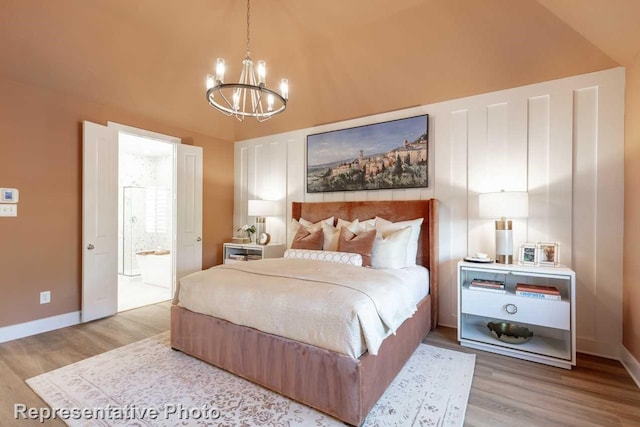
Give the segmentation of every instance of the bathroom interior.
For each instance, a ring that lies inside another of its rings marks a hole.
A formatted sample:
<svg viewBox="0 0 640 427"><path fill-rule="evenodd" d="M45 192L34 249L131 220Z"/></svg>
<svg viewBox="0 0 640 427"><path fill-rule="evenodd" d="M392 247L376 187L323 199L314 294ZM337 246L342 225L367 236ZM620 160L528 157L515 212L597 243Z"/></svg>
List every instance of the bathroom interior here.
<svg viewBox="0 0 640 427"><path fill-rule="evenodd" d="M118 312L171 299L173 284L173 261L172 240L174 226L173 222L174 148L171 143L121 132L119 136L118 235Z"/></svg>

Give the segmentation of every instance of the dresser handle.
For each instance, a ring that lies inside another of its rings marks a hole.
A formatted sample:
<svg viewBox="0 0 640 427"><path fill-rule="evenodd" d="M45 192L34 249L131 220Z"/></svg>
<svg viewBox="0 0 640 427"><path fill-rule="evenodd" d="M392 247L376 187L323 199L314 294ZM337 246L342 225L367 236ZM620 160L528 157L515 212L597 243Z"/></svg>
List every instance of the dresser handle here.
<svg viewBox="0 0 640 427"><path fill-rule="evenodd" d="M518 309L516 305L511 303L504 305L504 309L507 313L512 315L517 313Z"/></svg>

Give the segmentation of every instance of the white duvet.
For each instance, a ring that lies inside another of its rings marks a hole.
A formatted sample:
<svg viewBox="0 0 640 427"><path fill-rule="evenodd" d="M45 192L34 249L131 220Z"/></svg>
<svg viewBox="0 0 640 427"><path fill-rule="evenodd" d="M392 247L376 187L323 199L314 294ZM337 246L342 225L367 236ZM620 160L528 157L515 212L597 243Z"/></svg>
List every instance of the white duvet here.
<svg viewBox="0 0 640 427"><path fill-rule="evenodd" d="M227 321L348 355L356 358L367 350L375 355L384 339L395 331L416 309L416 305L428 292L428 271L420 266L398 270L381 270L320 261L279 258L222 265L186 276L180 280L175 302L192 311L213 316Z"/></svg>

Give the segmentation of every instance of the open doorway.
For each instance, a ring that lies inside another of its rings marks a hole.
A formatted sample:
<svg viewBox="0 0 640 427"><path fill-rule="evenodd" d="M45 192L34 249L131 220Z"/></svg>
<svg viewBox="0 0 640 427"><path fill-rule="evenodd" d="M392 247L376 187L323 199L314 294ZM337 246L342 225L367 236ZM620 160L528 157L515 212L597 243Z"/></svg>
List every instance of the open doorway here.
<svg viewBox="0 0 640 427"><path fill-rule="evenodd" d="M119 142L118 165L118 312L171 299L173 285L175 254L173 243L175 228L175 219L173 209L174 179L174 144L157 139L135 135L120 131L118 138Z"/></svg>
<svg viewBox="0 0 640 427"><path fill-rule="evenodd" d="M88 322L118 313L118 281L119 271L124 272L124 256L119 255L119 248L124 246L124 220L122 231L123 240L119 243L118 228L119 218L124 218L124 207L121 215L118 210L119 200L119 137L126 134L166 143L173 153L171 173L162 173L170 184L149 184L153 186L172 189L170 218L171 230L171 287L163 293L162 299L170 299L179 278L202 269L202 201L203 151L201 147L183 144L180 139L111 122L106 126L84 120L83 124L82 213L82 304L81 316L82 322ZM123 182L121 200L124 196L124 185L133 186L133 184ZM155 197L156 209L148 211L156 213L159 197ZM134 186L147 187L144 182ZM154 222L158 224L158 217L154 215ZM146 301L141 304L147 304L153 301Z"/></svg>

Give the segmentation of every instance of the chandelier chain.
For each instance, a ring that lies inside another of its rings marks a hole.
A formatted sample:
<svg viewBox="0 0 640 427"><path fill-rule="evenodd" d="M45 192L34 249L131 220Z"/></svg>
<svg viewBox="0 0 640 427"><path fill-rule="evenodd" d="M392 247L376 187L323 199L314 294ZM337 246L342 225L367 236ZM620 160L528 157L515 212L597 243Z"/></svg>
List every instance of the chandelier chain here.
<svg viewBox="0 0 640 427"><path fill-rule="evenodd" d="M247 47L246 49L248 58L250 55L250 0L247 0L247 40L246 38L247 43Z"/></svg>

